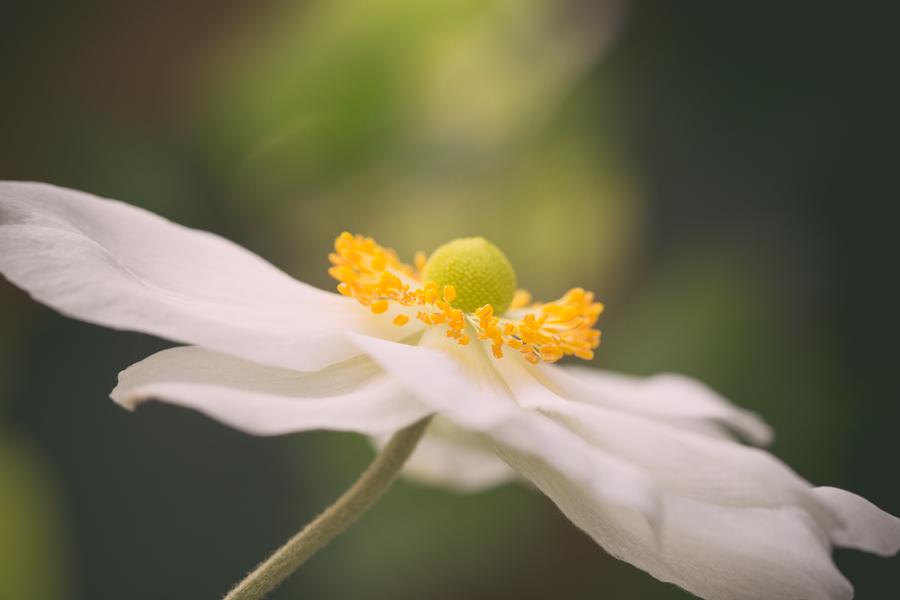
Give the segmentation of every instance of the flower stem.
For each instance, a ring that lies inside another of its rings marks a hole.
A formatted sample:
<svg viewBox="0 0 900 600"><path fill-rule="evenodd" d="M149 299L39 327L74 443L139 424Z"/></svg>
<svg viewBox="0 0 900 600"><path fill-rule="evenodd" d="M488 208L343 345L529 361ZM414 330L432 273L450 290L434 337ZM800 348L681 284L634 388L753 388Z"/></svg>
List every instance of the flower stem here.
<svg viewBox="0 0 900 600"><path fill-rule="evenodd" d="M286 543L231 590L224 600L258 600L277 586L290 574L317 551L345 529L387 489L396 477L422 437L431 419L430 416L394 434L386 446L351 488L346 491L339 499Z"/></svg>

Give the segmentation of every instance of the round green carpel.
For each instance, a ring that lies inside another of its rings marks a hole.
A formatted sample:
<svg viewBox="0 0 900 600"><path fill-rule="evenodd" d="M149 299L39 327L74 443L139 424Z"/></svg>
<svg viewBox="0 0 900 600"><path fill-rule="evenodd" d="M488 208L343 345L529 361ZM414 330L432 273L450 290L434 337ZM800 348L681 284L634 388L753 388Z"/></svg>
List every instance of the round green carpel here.
<svg viewBox="0 0 900 600"><path fill-rule="evenodd" d="M503 314L510 307L516 288L516 276L513 268L502 252L495 246L481 237L457 239L441 246L433 252L423 268L423 281L437 283L441 289L448 285L453 286L457 295L450 305L467 313L473 313L486 304L490 304L495 315Z"/></svg>

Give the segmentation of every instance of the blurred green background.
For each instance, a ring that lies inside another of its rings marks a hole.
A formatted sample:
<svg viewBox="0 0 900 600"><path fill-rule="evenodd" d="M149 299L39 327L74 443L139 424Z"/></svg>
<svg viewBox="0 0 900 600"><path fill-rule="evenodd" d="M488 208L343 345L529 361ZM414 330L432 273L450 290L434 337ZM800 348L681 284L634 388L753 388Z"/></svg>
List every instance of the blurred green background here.
<svg viewBox="0 0 900 600"><path fill-rule="evenodd" d="M889 2L868 4L862 13L838 2L758 3L550 0L330 0L159 0L152 2L5 0L0 7L0 178L47 181L142 205L173 220L233 238L303 281L332 290L326 255L341 230L368 234L406 258L456 237L481 234L502 247L518 270L521 285L546 301L577 285L594 290L607 306L596 366L638 374L677 371L701 378L738 404L761 412L779 433L773 451L815 484L845 487L900 515L897 290L898 157L891 86L897 64ZM107 330L64 319L0 280L0 600L214 599L344 490L372 457L363 437L323 432L262 439L240 434L187 410L152 404L130 415L106 398L120 370L169 344L148 336ZM527 598L679 599L689 596L607 556L540 495L517 485L465 497L401 482L363 519L293 576L272 598ZM899 562L840 550L835 558L863 599L896 597Z"/></svg>

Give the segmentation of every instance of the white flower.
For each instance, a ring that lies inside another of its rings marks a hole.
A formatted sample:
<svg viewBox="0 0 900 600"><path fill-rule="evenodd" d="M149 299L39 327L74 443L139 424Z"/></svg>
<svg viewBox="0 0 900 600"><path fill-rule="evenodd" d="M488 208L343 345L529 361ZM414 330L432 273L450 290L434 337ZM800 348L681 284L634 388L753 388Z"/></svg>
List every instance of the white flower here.
<svg viewBox="0 0 900 600"><path fill-rule="evenodd" d="M488 339L464 344L462 329L453 329L454 311L429 303L418 320L416 302L377 304L379 295L397 300L403 287L367 296L365 284L353 288L353 274L343 271L346 296L318 290L295 280L244 249L215 235L188 229L126 204L43 184L0 182L0 272L38 300L69 316L108 327L140 331L190 345L158 353L124 371L111 397L126 408L151 398L194 408L237 429L262 436L314 429L330 429L384 436L437 412L438 416L409 464L414 474L464 489L488 486L521 474L549 496L571 520L611 554L706 599L849 599L853 589L831 561L831 546L849 547L888 556L900 549L900 521L843 489L812 486L767 452L738 442L736 435L754 444L768 443L771 431L757 416L732 405L699 382L672 374L640 380L590 369L546 364L564 351L553 342L530 353L519 352L523 336L494 331L490 314L465 314L466 332L479 331ZM568 351L589 355L589 325L573 319L576 345ZM596 306L582 296L572 300L583 316ZM407 274L387 257L388 269L405 284ZM507 356L496 359L489 350L503 347ZM506 314L516 323L525 311Z"/></svg>

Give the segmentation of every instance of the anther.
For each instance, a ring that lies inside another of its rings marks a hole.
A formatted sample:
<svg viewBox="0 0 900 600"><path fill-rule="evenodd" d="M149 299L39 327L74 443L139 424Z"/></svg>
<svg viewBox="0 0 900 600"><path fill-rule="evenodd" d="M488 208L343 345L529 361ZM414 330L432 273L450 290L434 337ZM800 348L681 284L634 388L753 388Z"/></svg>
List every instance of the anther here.
<svg viewBox="0 0 900 600"><path fill-rule="evenodd" d="M524 290L517 290L514 294L513 299L511 303L511 308L521 308L526 306L530 303L532 298L530 293Z"/></svg>
<svg viewBox="0 0 900 600"><path fill-rule="evenodd" d="M420 273L423 271L425 264L427 260L427 256L425 252L421 251L417 251L414 257L414 263L416 271Z"/></svg>
<svg viewBox="0 0 900 600"><path fill-rule="evenodd" d="M388 304L387 300L382 298L374 302L371 307L371 311L376 314L380 314L385 312L388 308Z"/></svg>

